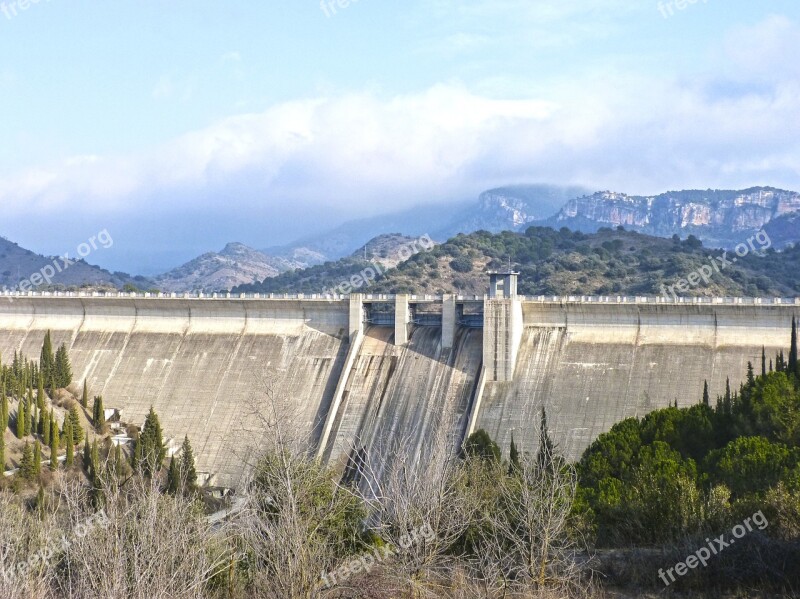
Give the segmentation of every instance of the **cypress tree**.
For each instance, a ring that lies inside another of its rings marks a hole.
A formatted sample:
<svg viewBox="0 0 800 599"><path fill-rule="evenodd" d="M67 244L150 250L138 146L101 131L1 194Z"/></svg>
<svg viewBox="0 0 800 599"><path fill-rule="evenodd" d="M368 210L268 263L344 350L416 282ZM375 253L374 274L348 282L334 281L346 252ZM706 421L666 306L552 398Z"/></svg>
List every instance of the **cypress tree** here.
<svg viewBox="0 0 800 599"><path fill-rule="evenodd" d="M509 474L519 471L520 468L519 453L514 440L513 431L511 435L510 450L510 457Z"/></svg>
<svg viewBox="0 0 800 599"><path fill-rule="evenodd" d="M40 443L37 439L34 444L33 460L34 466L34 473L37 477L41 472L42 452Z"/></svg>
<svg viewBox="0 0 800 599"><path fill-rule="evenodd" d="M50 330L48 330L45 335L40 356L39 367L44 380L51 380L53 373L55 360L52 347Z"/></svg>
<svg viewBox="0 0 800 599"><path fill-rule="evenodd" d="M36 428L36 433L43 437L44 443L45 445L49 445L48 441L44 439L45 435L45 417L48 416L48 412L45 409L39 410ZM49 430L48 433L49 436Z"/></svg>
<svg viewBox="0 0 800 599"><path fill-rule="evenodd" d="M704 381L703 398L703 404L707 406L710 406L710 400L709 389L707 380Z"/></svg>
<svg viewBox="0 0 800 599"><path fill-rule="evenodd" d="M537 461L540 471L547 472L552 472L555 448L553 443L550 437L547 422L547 414L543 405L541 412L540 432L539 445L539 450L537 456Z"/></svg>
<svg viewBox="0 0 800 599"><path fill-rule="evenodd" d="M4 439L5 435L0 433L0 468L2 471L0 474L4 473L6 469L5 466L5 443Z"/></svg>
<svg viewBox="0 0 800 599"><path fill-rule="evenodd" d="M731 414L732 410L732 398L730 384L730 380L728 377L726 380L726 391L723 406L725 414Z"/></svg>
<svg viewBox="0 0 800 599"><path fill-rule="evenodd" d="M88 380L84 379L83 389L82 392L81 405L84 409L88 408L88 386L87 381Z"/></svg>
<svg viewBox="0 0 800 599"><path fill-rule="evenodd" d="M71 422L72 436L74 445L80 444L83 439L84 432L80 423L80 418L77 406L76 405L72 405L69 410L67 417Z"/></svg>
<svg viewBox="0 0 800 599"><path fill-rule="evenodd" d="M747 387L752 388L755 384L754 368L753 367L752 362L748 361L747 366Z"/></svg>
<svg viewBox="0 0 800 599"><path fill-rule="evenodd" d="M25 433L26 436L30 435L32 431L32 412L34 408L34 404L32 390L29 386L27 394L25 414L25 419L24 423Z"/></svg>
<svg viewBox="0 0 800 599"><path fill-rule="evenodd" d="M52 425L51 427L52 419L52 412L45 412L43 416L43 430L42 434L44 445L50 446Z"/></svg>
<svg viewBox="0 0 800 599"><path fill-rule="evenodd" d="M146 476L151 476L152 474L161 470L166 455L166 451L163 441L163 434L158 417L152 406L147 416L140 436L140 440L142 444L142 468Z"/></svg>
<svg viewBox="0 0 800 599"><path fill-rule="evenodd" d="M64 437L66 445L66 457L65 464L66 468L71 468L74 461L74 447L72 423L71 417L67 416L64 423Z"/></svg>
<svg viewBox="0 0 800 599"><path fill-rule="evenodd" d="M88 435L86 435L83 451L83 467L87 474L89 473L91 466L91 449L89 443Z"/></svg>
<svg viewBox="0 0 800 599"><path fill-rule="evenodd" d="M94 408L93 423L98 431L99 431L105 423L105 415L102 396L96 396L94 399Z"/></svg>
<svg viewBox="0 0 800 599"><path fill-rule="evenodd" d="M139 468L141 464L142 452L142 441L141 436L135 440L134 447L131 458L131 468L135 471Z"/></svg>
<svg viewBox="0 0 800 599"><path fill-rule="evenodd" d="M167 492L173 495L177 495L181 487L180 480L180 475L177 466L177 458L173 457L170 462L167 481Z"/></svg>
<svg viewBox="0 0 800 599"><path fill-rule="evenodd" d="M63 343L58 349L55 358L55 368L54 375L58 388L66 388L72 383L72 372L66 345Z"/></svg>
<svg viewBox="0 0 800 599"><path fill-rule="evenodd" d="M37 388L37 404L40 410L45 410L45 396L43 380L40 372L38 377Z"/></svg>
<svg viewBox="0 0 800 599"><path fill-rule="evenodd" d="M19 469L19 473L22 478L26 480L32 480L35 475L33 459L33 452L30 444L26 441L23 451Z"/></svg>
<svg viewBox="0 0 800 599"><path fill-rule="evenodd" d="M4 384L1 390L2 392L2 396L1 400L2 404L0 408L0 429L3 433L8 426L9 411L8 400L5 391Z"/></svg>
<svg viewBox="0 0 800 599"><path fill-rule="evenodd" d="M761 366L761 371L762 376L766 376L767 372L767 371L765 349L764 345L763 347L762 345Z"/></svg>
<svg viewBox="0 0 800 599"><path fill-rule="evenodd" d="M93 480L97 481L99 477L99 467L100 463L99 456L99 450L96 438L92 444L91 449L90 466L90 470Z"/></svg>
<svg viewBox="0 0 800 599"><path fill-rule="evenodd" d="M195 461L192 448L186 435L181 449L180 466L181 481L184 487L184 491L191 491L195 489L197 482L197 474L195 465Z"/></svg>
<svg viewBox="0 0 800 599"><path fill-rule="evenodd" d="M51 448L50 459L50 466L51 470L56 470L58 467L58 451L60 446L60 442L59 429L54 419L52 430Z"/></svg>
<svg viewBox="0 0 800 599"><path fill-rule="evenodd" d="M800 365L798 362L798 341L797 322L796 317L792 316L791 345L788 366L788 374L794 374L800 377Z"/></svg>
<svg viewBox="0 0 800 599"><path fill-rule="evenodd" d="M24 439L24 428L27 417L25 413L25 402L21 397L18 403L16 422L16 436L20 439Z"/></svg>

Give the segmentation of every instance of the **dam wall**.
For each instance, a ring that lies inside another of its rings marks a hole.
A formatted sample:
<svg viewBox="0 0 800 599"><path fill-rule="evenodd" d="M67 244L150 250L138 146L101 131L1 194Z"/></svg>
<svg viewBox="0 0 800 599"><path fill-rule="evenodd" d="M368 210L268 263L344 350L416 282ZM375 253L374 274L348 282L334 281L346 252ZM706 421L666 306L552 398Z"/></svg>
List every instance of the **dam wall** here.
<svg viewBox="0 0 800 599"><path fill-rule="evenodd" d="M759 369L762 345L770 358L789 347L791 317L800 315L800 301L717 300L668 302L651 298L580 298L360 296L340 297L148 297L128 295L36 295L0 296L0 354L9 363L15 350L37 360L45 333L50 329L54 346L68 345L77 393L86 378L91 395L103 395L106 407L123 409L123 421L140 426L151 405L158 412L166 437L179 442L188 434L195 450L198 471L210 476L210 485L240 486L246 463L259 444L253 407L269 396L279 402L293 433L308 443L310 452L341 468L357 451L390 461L392 445L407 444L423 460L432 435L443 431L457 448L470 430L486 429L506 453L512 435L524 451L536 451L541 409L546 408L550 430L563 453L576 459L589 443L620 420L675 403L685 407L700 401L705 379L713 397L724 392L726 377L736 389L745 376L748 360Z"/></svg>
<svg viewBox="0 0 800 599"><path fill-rule="evenodd" d="M9 302L0 297L0 353L9 362L15 350L37 360L46 330L50 330L54 347L66 342L72 363L73 379L79 389L86 378L91 395L103 395L106 408L121 408L125 422L141 425L152 404L158 414L166 436L179 442L188 434L195 450L198 471L212 475L211 484L236 486L242 473L242 432L252 424L253 402L261 402L270 390L283 401L290 397L291 428L316 443L337 383L348 348L349 307L346 302L295 300L271 300L57 297L21 297Z"/></svg>
<svg viewBox="0 0 800 599"><path fill-rule="evenodd" d="M636 303L546 302L523 301L523 327L513 381L500 382L487 380L472 429L485 429L506 450L513 435L516 444L526 451L536 451L542 406L546 409L549 430L563 453L575 460L596 437L627 417L641 417L655 409L675 404L685 407L701 401L704 381L708 381L712 399L724 393L727 377L734 391L745 378L748 360L760 372L762 345L766 350L768 360L789 347L792 315L800 316L800 304L687 303L680 305L642 302Z"/></svg>

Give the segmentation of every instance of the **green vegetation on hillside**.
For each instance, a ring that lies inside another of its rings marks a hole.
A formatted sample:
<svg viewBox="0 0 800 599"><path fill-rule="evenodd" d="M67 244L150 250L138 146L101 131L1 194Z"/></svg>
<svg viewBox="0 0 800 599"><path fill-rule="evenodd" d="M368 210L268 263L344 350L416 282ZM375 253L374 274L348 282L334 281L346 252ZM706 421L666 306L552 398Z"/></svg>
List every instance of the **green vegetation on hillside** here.
<svg viewBox="0 0 800 599"><path fill-rule="evenodd" d="M511 267L521 273L519 292L528 295L661 295L663 285L668 287L711 262L710 256L723 256L723 250L708 250L694 236L686 240L657 238L626 231L603 229L594 235L532 226L523 234L508 232L493 234L481 231L468 235L460 235L433 249L418 254L358 290L369 293L442 293L485 294L487 285L485 271ZM753 252L714 274L707 283L689 289L688 296L794 296L800 293L800 245L780 252L769 249L762 255ZM298 271L288 272L258 284L240 286L234 292L287 293L321 293L337 286L370 267L370 263L352 257ZM736 256L728 252L728 259Z"/></svg>

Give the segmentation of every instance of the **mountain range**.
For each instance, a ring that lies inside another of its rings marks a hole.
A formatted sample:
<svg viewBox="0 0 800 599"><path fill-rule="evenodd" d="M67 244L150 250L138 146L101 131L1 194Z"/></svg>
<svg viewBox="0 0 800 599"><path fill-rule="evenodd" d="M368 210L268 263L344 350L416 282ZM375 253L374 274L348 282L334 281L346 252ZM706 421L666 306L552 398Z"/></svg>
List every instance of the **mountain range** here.
<svg viewBox="0 0 800 599"><path fill-rule="evenodd" d="M81 261L53 278L53 285L65 288L79 286L154 289L170 292L199 291L224 291L261 282L291 271L298 271L344 259L357 262L364 255L388 268L398 265L397 249L422 236L443 243L457 235L482 231L497 233L504 231L523 232L533 225L593 233L605 228L621 228L657 237L696 237L708 247L732 248L763 229L769 236L774 247L778 249L800 242L800 193L768 187L758 187L742 190L696 190L668 192L653 196L635 196L609 191L591 193L587 188L549 185L514 185L484 191L476 200L419 206L408 210L346 222L321 235L303 238L290 245L268 247L258 250L234 241L218 252L209 252L156 277L131 276L125 273L112 273ZM32 253L3 238L0 242L0 283L10 289L54 259ZM316 279L309 271L308 281Z"/></svg>

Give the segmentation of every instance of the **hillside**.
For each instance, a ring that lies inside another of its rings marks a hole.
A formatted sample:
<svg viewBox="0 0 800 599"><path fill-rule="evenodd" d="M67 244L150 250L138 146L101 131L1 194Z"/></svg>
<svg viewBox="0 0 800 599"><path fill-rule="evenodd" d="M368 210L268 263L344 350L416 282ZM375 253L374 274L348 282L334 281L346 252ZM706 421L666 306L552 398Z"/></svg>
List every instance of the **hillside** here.
<svg viewBox="0 0 800 599"><path fill-rule="evenodd" d="M171 271L156 277L156 284L160 290L167 292L201 291L205 292L226 291L234 286L252 282L275 276L284 271L304 265L285 259L268 256L241 243L229 243L220 253L209 252Z"/></svg>
<svg viewBox="0 0 800 599"><path fill-rule="evenodd" d="M422 252L395 268L389 270L372 285L360 290L369 293L441 293L484 294L486 289L486 270L511 267L520 271L520 293L528 295L598 295L602 294L657 295L662 293L662 285L672 285L710 262L709 256L719 256L723 252L706 249L694 237L684 241L652 237L629 231L604 229L594 234L531 227L523 234L508 232L496 234L482 232L457 236L430 251ZM800 246L780 252L769 250L765 258L751 254L715 274L708 283L689 289L685 296L800 296ZM235 292L319 293L333 288L369 266L362 258L351 257L302 270L286 273L258 284L238 287Z"/></svg>
<svg viewBox="0 0 800 599"><path fill-rule="evenodd" d="M18 290L21 282L32 280L31 289L51 289L94 288L120 288L127 284L142 288L149 288L150 282L146 277L136 277L120 272L112 273L99 267L91 265L83 260L76 260L65 268L62 260L54 256L46 256L34 253L5 238L0 237L0 289L13 291ZM50 277L50 284L45 280L43 275ZM28 288L23 285L23 290ZM54 273L51 277L50 272Z"/></svg>

